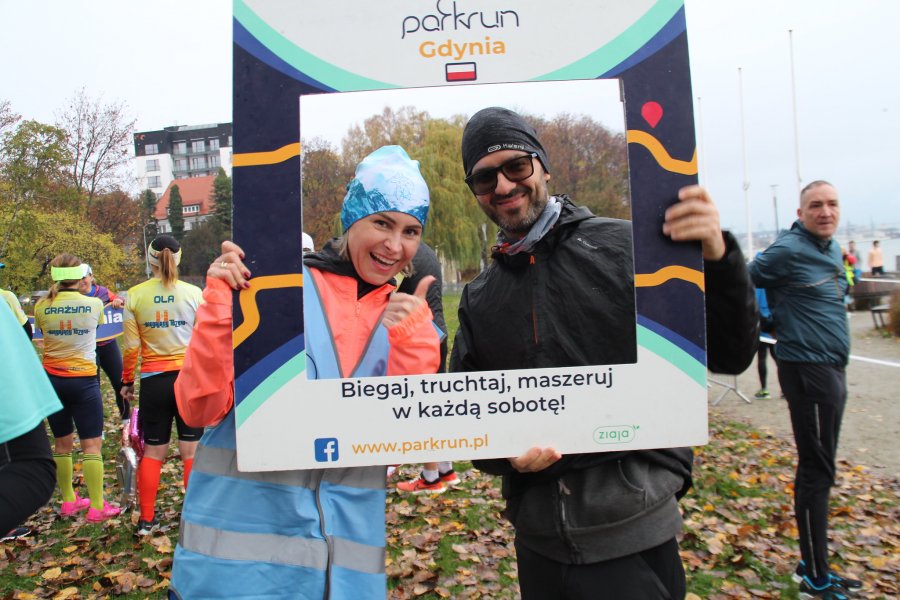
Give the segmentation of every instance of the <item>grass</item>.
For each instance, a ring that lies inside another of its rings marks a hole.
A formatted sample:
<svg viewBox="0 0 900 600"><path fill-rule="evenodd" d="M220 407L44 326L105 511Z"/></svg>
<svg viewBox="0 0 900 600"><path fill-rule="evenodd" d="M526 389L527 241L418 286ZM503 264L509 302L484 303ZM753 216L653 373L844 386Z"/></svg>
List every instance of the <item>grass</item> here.
<svg viewBox="0 0 900 600"><path fill-rule="evenodd" d="M680 503L686 521L680 546L691 599L759 598L796 598L796 587L789 578L798 558L792 503L794 452L791 440L758 431L747 424L712 420L710 445L695 450L694 487ZM163 598L169 580L182 500L180 463L174 442L162 473L162 482L157 505L163 531L149 539L135 540L131 534L138 515L131 511L98 526L57 517L58 495L27 523L36 530L29 539L0 544L0 598L7 600L38 598ZM386 514L388 594L391 599L487 598L506 599L519 598L512 531L501 515L503 506L498 479L480 473L465 461L454 464L462 480L459 487L439 496L408 496L389 491ZM896 480L876 477L863 468L842 463L832 498L832 544L837 569L856 575L865 573L869 586L865 598L897 598L900 562L900 486ZM104 449L107 494L116 501L114 462L118 448L117 413L107 381L102 377L107 419ZM458 294L445 296L445 314L452 337L457 328ZM400 467L399 478L412 478L418 473L418 464ZM76 485L84 493L79 471Z"/></svg>

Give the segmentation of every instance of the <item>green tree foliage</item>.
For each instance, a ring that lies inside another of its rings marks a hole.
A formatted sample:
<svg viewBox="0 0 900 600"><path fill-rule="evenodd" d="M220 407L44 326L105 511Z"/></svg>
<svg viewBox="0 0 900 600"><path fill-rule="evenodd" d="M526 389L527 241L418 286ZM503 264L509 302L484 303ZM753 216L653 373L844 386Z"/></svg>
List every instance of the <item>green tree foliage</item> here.
<svg viewBox="0 0 900 600"><path fill-rule="evenodd" d="M212 219L207 219L186 232L182 244L182 259L179 269L181 274L193 276L201 276L205 274L210 264L220 253L222 239L218 224Z"/></svg>
<svg viewBox="0 0 900 600"><path fill-rule="evenodd" d="M65 142L65 132L61 129L32 120L22 121L13 131L6 133L0 141L0 174L9 186L9 193L13 200L49 200L48 194L63 183L65 167L70 158Z"/></svg>
<svg viewBox="0 0 900 600"><path fill-rule="evenodd" d="M232 181L223 168L219 168L217 175L214 181L211 197L213 204L213 211L212 220L219 238L230 238L232 231L232 215L233 211L232 192ZM219 255L215 254L212 258ZM218 243L216 247L218 250Z"/></svg>
<svg viewBox="0 0 900 600"><path fill-rule="evenodd" d="M147 189L140 195L140 207L141 223L145 228L145 235L149 238L155 237L158 231L158 222L155 215L156 207L158 200L155 193L151 190Z"/></svg>
<svg viewBox="0 0 900 600"><path fill-rule="evenodd" d="M341 234L339 215L343 199L346 193L346 184L353 175L347 176L340 155L325 141L318 138L302 144L301 173L301 180L303 211L303 230L312 237L317 248L321 247L328 239Z"/></svg>
<svg viewBox="0 0 900 600"><path fill-rule="evenodd" d="M21 293L37 289L47 289L52 282L49 275L49 263L58 254L64 252L73 253L92 265L97 280L115 288L129 269L129 258L108 234L98 232L88 219L74 212L60 210L52 211L26 207L18 211L15 228L15 235L11 237L3 258L8 267L4 271L4 285L9 286ZM12 216L11 206L0 208L0 230L6 229L10 224Z"/></svg>
<svg viewBox="0 0 900 600"><path fill-rule="evenodd" d="M487 226L488 220L478 205L464 181L464 173L459 156L463 122L461 118L451 121L442 119L430 120L425 124L424 144L412 157L419 160L422 174L428 184L431 202L428 221L424 238L443 259L455 261L462 272L476 274L484 263L487 246L485 232L496 228Z"/></svg>
<svg viewBox="0 0 900 600"><path fill-rule="evenodd" d="M20 122L14 130L8 131L0 138L0 206L8 210L8 219L0 231L0 258L4 255L10 239L18 224L18 218L21 211L35 208L55 209L71 203L72 197L64 187L64 169L68 156L64 143L64 132L55 127L30 120Z"/></svg>
<svg viewBox="0 0 900 600"><path fill-rule="evenodd" d="M101 193L96 187L93 203L89 202L88 192L74 184L71 173L74 158L68 146L74 134L62 128L22 118L13 112L8 102L0 101L0 260L7 264L3 277L4 287L11 287L20 294L49 286L48 263L60 252L70 252L91 263L98 280L105 285L120 289L135 282L142 264L137 248L140 237L140 203L121 190L113 188Z"/></svg>
<svg viewBox="0 0 900 600"><path fill-rule="evenodd" d="M459 151L462 134L467 118L461 115L448 119L437 119L409 106L398 110L388 108L349 128L340 154L322 139L303 142L302 177L304 229L313 236L318 246L339 231L339 214L346 186L353 176L356 164L374 149L387 144L402 145L412 158L420 161L421 171L430 189L431 207L424 240L434 247L443 263L453 263L463 279L469 279L487 264L490 248L495 242L497 227L488 220L465 184ZM549 157L551 177L549 193L568 193L576 203L588 206L597 215L630 218L630 208L625 135L613 133L589 118L562 114L550 120L524 115L536 128Z"/></svg>
<svg viewBox="0 0 900 600"><path fill-rule="evenodd" d="M168 209L168 219L172 235L181 242L185 232L183 210L183 201L181 196L179 186L173 185L170 190Z"/></svg>

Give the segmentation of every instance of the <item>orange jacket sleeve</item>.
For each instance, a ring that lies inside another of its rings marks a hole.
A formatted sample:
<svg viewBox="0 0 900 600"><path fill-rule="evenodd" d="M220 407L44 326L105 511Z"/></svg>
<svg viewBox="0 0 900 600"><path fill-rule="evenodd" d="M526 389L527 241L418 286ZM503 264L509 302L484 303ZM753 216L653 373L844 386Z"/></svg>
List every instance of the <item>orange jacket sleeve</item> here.
<svg viewBox="0 0 900 600"><path fill-rule="evenodd" d="M390 344L390 352L387 370L387 375L427 374L436 373L440 363L440 339L438 331L434 328L432 313L427 303L422 302L416 310L399 323L388 329L388 336Z"/></svg>
<svg viewBox="0 0 900 600"><path fill-rule="evenodd" d="M197 310L195 324L190 342L187 348L183 366L175 384L175 392L179 413L187 424L193 427L213 426L223 419L232 408L234 396L234 375L232 345L232 292L229 286L221 280L209 278L203 293L204 301Z"/></svg>

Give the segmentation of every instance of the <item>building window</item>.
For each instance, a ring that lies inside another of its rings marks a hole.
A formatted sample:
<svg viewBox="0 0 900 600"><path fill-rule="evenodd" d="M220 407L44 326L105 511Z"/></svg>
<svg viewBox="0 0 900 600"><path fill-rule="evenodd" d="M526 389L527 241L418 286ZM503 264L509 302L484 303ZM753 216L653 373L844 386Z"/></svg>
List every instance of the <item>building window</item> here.
<svg viewBox="0 0 900 600"><path fill-rule="evenodd" d="M228 137L228 145L229 147L233 146L232 141L232 137L230 134Z"/></svg>
<svg viewBox="0 0 900 600"><path fill-rule="evenodd" d="M195 204L193 205L187 205L183 207L183 214L186 215L198 214L200 211L200 204Z"/></svg>
<svg viewBox="0 0 900 600"><path fill-rule="evenodd" d="M213 155L209 157L209 166L212 168L216 168L220 166L220 156L218 155Z"/></svg>
<svg viewBox="0 0 900 600"><path fill-rule="evenodd" d="M175 171L186 171L188 168L188 163L187 159L175 159Z"/></svg>
<svg viewBox="0 0 900 600"><path fill-rule="evenodd" d="M192 170L197 169L206 169L206 161L205 157L199 156L201 157L192 157L190 164Z"/></svg>
<svg viewBox="0 0 900 600"><path fill-rule="evenodd" d="M174 154L187 154L187 147L186 142L175 142L174 147Z"/></svg>
<svg viewBox="0 0 900 600"><path fill-rule="evenodd" d="M205 140L193 140L192 143L192 152L205 152Z"/></svg>
<svg viewBox="0 0 900 600"><path fill-rule="evenodd" d="M148 188L157 188L161 187L161 180L159 176L149 176L147 184Z"/></svg>
<svg viewBox="0 0 900 600"><path fill-rule="evenodd" d="M158 150L158 144L146 144L144 148L145 150L145 155L154 155L159 153Z"/></svg>
<svg viewBox="0 0 900 600"><path fill-rule="evenodd" d="M215 138L210 140L210 150L218 150L220 146L219 138Z"/></svg>
<svg viewBox="0 0 900 600"><path fill-rule="evenodd" d="M146 160L146 170L149 172L155 171L159 171L159 159Z"/></svg>

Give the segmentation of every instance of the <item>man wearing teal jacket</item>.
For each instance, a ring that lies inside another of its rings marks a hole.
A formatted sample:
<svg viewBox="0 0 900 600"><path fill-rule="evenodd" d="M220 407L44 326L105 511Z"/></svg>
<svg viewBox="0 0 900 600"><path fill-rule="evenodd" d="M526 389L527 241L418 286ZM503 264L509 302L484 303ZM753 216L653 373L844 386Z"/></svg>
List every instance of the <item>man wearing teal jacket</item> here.
<svg viewBox="0 0 900 600"><path fill-rule="evenodd" d="M827 542L829 493L835 482L835 457L842 417L847 397L846 372L850 343L847 316L843 301L848 286L839 245L832 239L839 223L840 205L836 189L827 182L819 180L808 184L801 193L798 220L749 266L754 285L766 289L778 336L774 350L780 383L788 403L798 454L798 464L795 483L795 512L800 538L801 562L795 574L802 597L842 600L862 585L859 581L843 578L829 570Z"/></svg>

